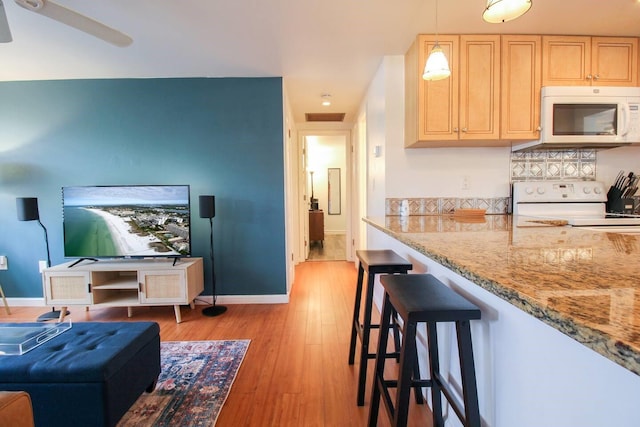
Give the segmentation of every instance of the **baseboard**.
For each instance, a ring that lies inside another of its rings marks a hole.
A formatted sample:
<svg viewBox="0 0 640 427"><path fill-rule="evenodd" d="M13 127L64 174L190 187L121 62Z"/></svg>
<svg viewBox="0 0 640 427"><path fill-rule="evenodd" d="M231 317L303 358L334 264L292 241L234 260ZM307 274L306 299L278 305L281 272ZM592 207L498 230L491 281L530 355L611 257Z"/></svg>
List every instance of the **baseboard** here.
<svg viewBox="0 0 640 427"><path fill-rule="evenodd" d="M28 298L8 297L7 300L9 307L15 306L16 307L46 307L45 303L43 298ZM0 302L0 308L1 306L1 300Z"/></svg>
<svg viewBox="0 0 640 427"><path fill-rule="evenodd" d="M228 304L284 304L289 302L289 295L227 295L225 296L218 296L216 303L221 305ZM197 297L196 298L196 305L211 305L213 302L213 297L210 295L202 295Z"/></svg>
<svg viewBox="0 0 640 427"><path fill-rule="evenodd" d="M219 296L217 299L217 304L281 304L289 302L289 295L230 295L228 296ZM47 307L44 303L44 298L7 298L8 307ZM213 302L213 297L210 295L202 295L197 297L196 298L196 305L211 305ZM1 300L0 302L0 309L2 309Z"/></svg>

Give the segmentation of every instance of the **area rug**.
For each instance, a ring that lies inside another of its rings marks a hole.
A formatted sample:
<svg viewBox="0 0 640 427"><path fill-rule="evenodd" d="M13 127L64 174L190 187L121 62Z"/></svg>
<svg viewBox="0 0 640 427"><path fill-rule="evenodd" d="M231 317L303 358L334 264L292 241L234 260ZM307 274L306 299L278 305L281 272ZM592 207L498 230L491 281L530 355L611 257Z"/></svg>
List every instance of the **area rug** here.
<svg viewBox="0 0 640 427"><path fill-rule="evenodd" d="M223 341L189 341L161 342L161 371L156 388L152 393L144 393L118 423L118 427L203 426L213 426L227 397L251 340L225 340Z"/></svg>

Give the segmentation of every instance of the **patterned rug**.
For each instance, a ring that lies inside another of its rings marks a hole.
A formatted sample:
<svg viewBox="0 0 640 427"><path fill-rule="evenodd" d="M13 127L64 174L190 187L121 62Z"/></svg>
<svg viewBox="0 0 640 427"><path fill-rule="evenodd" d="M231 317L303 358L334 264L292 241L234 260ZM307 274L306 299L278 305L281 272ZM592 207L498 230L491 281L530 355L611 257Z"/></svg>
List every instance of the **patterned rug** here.
<svg viewBox="0 0 640 427"><path fill-rule="evenodd" d="M181 426L213 426L227 397L251 340L227 340L225 341L191 341L161 342L161 371L156 388L153 393L144 393L118 423L118 427Z"/></svg>

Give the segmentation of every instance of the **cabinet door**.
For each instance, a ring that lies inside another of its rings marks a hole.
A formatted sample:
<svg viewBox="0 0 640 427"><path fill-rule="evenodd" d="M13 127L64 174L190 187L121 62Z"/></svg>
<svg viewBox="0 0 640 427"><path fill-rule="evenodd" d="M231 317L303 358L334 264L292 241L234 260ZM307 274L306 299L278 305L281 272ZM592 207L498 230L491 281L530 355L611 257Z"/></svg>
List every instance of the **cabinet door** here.
<svg viewBox="0 0 640 427"><path fill-rule="evenodd" d="M77 272L73 273L65 272L49 272L45 271L43 279L44 283L45 304L62 306L79 304L84 305L92 305L92 295L90 291L90 279L89 272Z"/></svg>
<svg viewBox="0 0 640 427"><path fill-rule="evenodd" d="M638 40L634 38L598 37L592 38L592 85L611 86L637 86L638 64Z"/></svg>
<svg viewBox="0 0 640 427"><path fill-rule="evenodd" d="M149 270L147 271L139 271L138 274L140 285L140 303L145 304L173 304L188 303L186 296L186 283L184 270Z"/></svg>
<svg viewBox="0 0 640 427"><path fill-rule="evenodd" d="M418 66L417 74L418 84L418 104L417 108L418 134L418 140L425 141L440 141L457 140L459 127L458 122L458 92L459 88L458 79L458 46L459 40L458 36L438 36L438 42L448 60L450 69L452 73L449 78L437 81L426 81L422 79L422 73L427 59L436 42L435 36L421 35L419 39ZM426 146L435 146L428 143Z"/></svg>
<svg viewBox="0 0 640 427"><path fill-rule="evenodd" d="M591 59L591 37L549 36L542 36L543 48L543 61L542 86L568 86L591 85L590 75Z"/></svg>
<svg viewBox="0 0 640 427"><path fill-rule="evenodd" d="M488 140L499 139L500 99L500 35L462 35L460 39L459 103L460 103L459 120L460 132L458 137L462 140Z"/></svg>
<svg viewBox="0 0 640 427"><path fill-rule="evenodd" d="M511 140L534 140L539 138L540 116L540 105L542 45L540 36L516 35L504 35L502 39L501 55L502 59L501 104L501 138Z"/></svg>
<svg viewBox="0 0 640 427"><path fill-rule="evenodd" d="M309 211L309 242L318 241L324 241L324 214L322 210L318 211Z"/></svg>

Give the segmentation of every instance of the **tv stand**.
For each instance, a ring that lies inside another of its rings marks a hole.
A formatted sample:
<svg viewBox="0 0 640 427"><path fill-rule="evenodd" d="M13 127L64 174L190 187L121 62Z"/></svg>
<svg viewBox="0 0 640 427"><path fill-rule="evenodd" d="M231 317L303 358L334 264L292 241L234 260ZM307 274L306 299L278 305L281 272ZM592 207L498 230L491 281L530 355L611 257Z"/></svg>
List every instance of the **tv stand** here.
<svg viewBox="0 0 640 427"><path fill-rule="evenodd" d="M71 268L83 261L88 260L96 262L100 261L98 259L94 258L82 257L84 258L79 258L79 259L71 263L67 268Z"/></svg>
<svg viewBox="0 0 640 427"><path fill-rule="evenodd" d="M60 322L65 318L67 306L104 307L128 307L128 317L132 317L132 308L138 306L160 306L173 305L177 323L181 322L180 305L187 305L195 309L194 299L204 290L202 258L189 257L176 264L170 259L120 260L108 260L84 265L77 265L77 261L57 265L43 270L43 280L45 304L49 306L61 307ZM72 264L77 266L69 271Z"/></svg>

